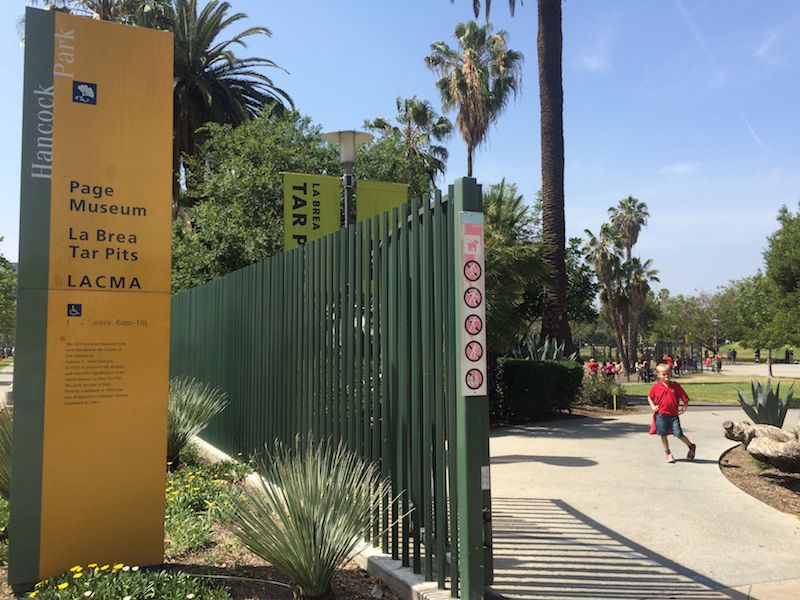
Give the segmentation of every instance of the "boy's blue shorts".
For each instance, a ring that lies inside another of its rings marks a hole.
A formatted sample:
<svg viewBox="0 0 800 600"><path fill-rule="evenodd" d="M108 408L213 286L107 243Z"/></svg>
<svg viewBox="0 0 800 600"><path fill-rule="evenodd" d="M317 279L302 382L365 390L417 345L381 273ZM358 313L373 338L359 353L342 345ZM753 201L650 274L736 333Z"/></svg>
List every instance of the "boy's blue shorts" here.
<svg viewBox="0 0 800 600"><path fill-rule="evenodd" d="M678 416L669 416L658 413L656 416L656 431L657 435L662 436L668 435L669 428L671 428L672 432L675 437L681 437L683 434Z"/></svg>

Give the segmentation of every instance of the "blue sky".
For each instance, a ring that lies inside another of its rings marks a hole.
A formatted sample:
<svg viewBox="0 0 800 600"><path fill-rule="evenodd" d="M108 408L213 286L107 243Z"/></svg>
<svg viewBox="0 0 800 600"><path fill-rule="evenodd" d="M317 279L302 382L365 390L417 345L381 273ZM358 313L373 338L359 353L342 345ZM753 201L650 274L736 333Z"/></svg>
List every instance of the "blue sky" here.
<svg viewBox="0 0 800 600"><path fill-rule="evenodd" d="M800 1L782 0L568 0L563 8L567 235L581 235L586 227L596 232L610 206L630 194L647 203L652 217L635 250L660 270L661 285L676 293L707 291L760 269L767 236L776 229L775 213L783 203L796 210L800 195ZM298 108L328 130L360 128L365 118L394 115L395 97L417 95L440 107L432 75L423 64L432 41L442 39L454 45L454 24L472 17L470 0L423 0L230 0L234 10L249 14L248 24L270 27L274 37L253 42L239 54L270 57L290 73L272 72L274 82L291 94ZM540 187L539 114L536 62L536 1L528 0L511 18L505 1L493 1L493 26L509 32L509 46L525 53L522 94L508 106L475 158L475 177L488 185L503 178L516 183L529 200ZM3 135L0 147L0 228L0 253L16 261L18 238L19 168L23 53L15 26L27 3L23 0L3 0L0 12L4 61L0 64ZM449 140L448 182L466 173L466 149L458 134Z"/></svg>

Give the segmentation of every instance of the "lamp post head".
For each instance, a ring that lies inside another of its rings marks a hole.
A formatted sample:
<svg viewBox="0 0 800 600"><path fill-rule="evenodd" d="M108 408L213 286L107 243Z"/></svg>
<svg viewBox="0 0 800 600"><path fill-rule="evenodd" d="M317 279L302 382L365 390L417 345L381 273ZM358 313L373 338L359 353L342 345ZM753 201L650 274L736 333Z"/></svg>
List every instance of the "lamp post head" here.
<svg viewBox="0 0 800 600"><path fill-rule="evenodd" d="M351 172L356 159L356 147L372 140L373 136L369 133L350 130L327 132L322 135L322 140L339 145L339 161L343 169L346 173Z"/></svg>

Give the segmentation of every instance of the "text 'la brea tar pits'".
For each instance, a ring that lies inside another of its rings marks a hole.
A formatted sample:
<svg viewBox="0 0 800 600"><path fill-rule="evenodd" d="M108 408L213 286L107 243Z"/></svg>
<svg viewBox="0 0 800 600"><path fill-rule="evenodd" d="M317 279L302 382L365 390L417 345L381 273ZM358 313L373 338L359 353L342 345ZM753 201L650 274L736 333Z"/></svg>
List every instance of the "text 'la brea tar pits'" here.
<svg viewBox="0 0 800 600"><path fill-rule="evenodd" d="M141 254L137 249L137 234L124 230L124 221L119 229L112 229L105 227L84 228L73 225L68 225L69 258L80 261L138 262ZM129 219L143 218L147 216L147 209L142 206L116 203L114 189L110 186L86 184L72 179L69 183L69 212L105 215L115 215ZM69 273L67 279L67 285L72 288L107 289L141 289L139 277L109 274L89 276Z"/></svg>

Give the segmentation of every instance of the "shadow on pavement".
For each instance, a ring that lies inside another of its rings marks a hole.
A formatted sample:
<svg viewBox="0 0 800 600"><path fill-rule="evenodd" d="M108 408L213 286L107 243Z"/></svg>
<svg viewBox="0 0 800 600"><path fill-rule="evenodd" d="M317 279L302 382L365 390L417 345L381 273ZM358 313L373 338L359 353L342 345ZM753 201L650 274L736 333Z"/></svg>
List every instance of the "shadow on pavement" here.
<svg viewBox="0 0 800 600"><path fill-rule="evenodd" d="M558 499L520 499L494 498L493 503L493 526L495 578L486 598L531 599L619 599L638 600L671 598L682 599L738 599L745 600L747 596L738 592L720 589L722 585L661 556L605 527Z"/></svg>
<svg viewBox="0 0 800 600"><path fill-rule="evenodd" d="M599 463L594 460L580 457L562 456L517 455L501 455L491 457L491 464L510 464L515 463L538 462L555 466L580 467L594 466Z"/></svg>
<svg viewBox="0 0 800 600"><path fill-rule="evenodd" d="M591 439L608 438L647 431L647 426L640 424L623 422L613 418L595 417L577 417L566 420L550 421L527 425L500 427L491 430L491 437L522 436L557 437L568 437L572 439Z"/></svg>

